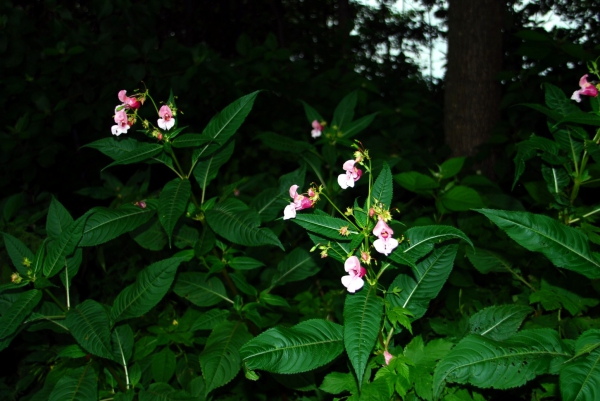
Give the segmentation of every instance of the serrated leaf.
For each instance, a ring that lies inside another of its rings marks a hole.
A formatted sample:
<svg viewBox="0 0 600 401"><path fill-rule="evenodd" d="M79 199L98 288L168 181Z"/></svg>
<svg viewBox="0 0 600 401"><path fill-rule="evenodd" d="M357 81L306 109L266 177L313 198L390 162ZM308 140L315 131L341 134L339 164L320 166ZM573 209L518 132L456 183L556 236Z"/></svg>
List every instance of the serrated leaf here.
<svg viewBox="0 0 600 401"><path fill-rule="evenodd" d="M300 102L302 103L306 116L309 122L310 123L311 123L316 120L319 122L323 121L323 119L321 115L313 108L305 102L301 100Z"/></svg>
<svg viewBox="0 0 600 401"><path fill-rule="evenodd" d="M415 321L424 315L429 305L429 302L436 297L446 281L451 271L458 248L457 244L442 246L436 249L426 258L420 261L413 270L414 278L404 274L398 275L391 284L386 298L392 306L397 306L409 310L413 315L410 321ZM394 294L392 290L397 287L403 290L398 294Z"/></svg>
<svg viewBox="0 0 600 401"><path fill-rule="evenodd" d="M440 166L440 174L443 179L447 179L453 177L458 174L461 170L465 161L465 157L456 157L447 160L443 162Z"/></svg>
<svg viewBox="0 0 600 401"><path fill-rule="evenodd" d="M345 139L351 138L361 132L370 125L378 113L377 112L363 117L351 122L344 127L342 133L342 138Z"/></svg>
<svg viewBox="0 0 600 401"><path fill-rule="evenodd" d="M49 237L56 239L66 228L72 224L74 220L66 208L53 196L50 204L46 224L46 230Z"/></svg>
<svg viewBox="0 0 600 401"><path fill-rule="evenodd" d="M223 147L211 155L198 160L193 172L195 178L200 187L204 190L217 175L219 168L227 162L230 158L232 156L235 145L235 141L231 141L228 145Z"/></svg>
<svg viewBox="0 0 600 401"><path fill-rule="evenodd" d="M151 220L141 225L130 233L131 236L142 248L155 251L162 250L167 243L168 239L160 222L157 220Z"/></svg>
<svg viewBox="0 0 600 401"><path fill-rule="evenodd" d="M174 279L178 266L184 260L181 258L172 258L156 262L143 269L136 277L136 282L123 289L116 298L111 309L111 318L114 323L126 319L140 316L151 309L162 299L169 289Z"/></svg>
<svg viewBox="0 0 600 401"><path fill-rule="evenodd" d="M394 252L401 252L416 260L430 252L433 248L435 244L452 239L461 239L465 241L470 245L473 246L472 242L463 232L456 228L449 226L419 226L408 229L404 234L405 240Z"/></svg>
<svg viewBox="0 0 600 401"><path fill-rule="evenodd" d="M35 289L20 293L18 297L3 314L0 318L0 339L7 338L16 331L20 324L24 321L41 299L42 295L41 291Z"/></svg>
<svg viewBox="0 0 600 401"><path fill-rule="evenodd" d="M35 258L33 252L18 239L7 233L3 233L4 244L6 248L8 254L14 266L21 276L27 277L27 268L25 264L27 258L28 263L33 263Z"/></svg>
<svg viewBox="0 0 600 401"><path fill-rule="evenodd" d="M596 126L600 126L600 117L594 113L589 113L578 111L567 115L555 124L556 125L567 123L576 123L586 125Z"/></svg>
<svg viewBox="0 0 600 401"><path fill-rule="evenodd" d="M541 168L542 175L547 185L547 190L552 194L557 194L561 193L566 186L570 184L570 179L569 175L565 169L561 166L548 166L544 163Z"/></svg>
<svg viewBox="0 0 600 401"><path fill-rule="evenodd" d="M254 209L249 209L244 203L236 199L231 198L217 204L211 209L206 211L206 220L215 233L235 243L248 246L275 245L284 249L281 243L275 234L269 228L259 228L260 224L260 218Z"/></svg>
<svg viewBox="0 0 600 401"><path fill-rule="evenodd" d="M393 179L390 168L386 162L384 162L382 169L375 182L372 189L371 193L372 201L371 205L376 201L384 204L387 209L390 208L393 195Z"/></svg>
<svg viewBox="0 0 600 401"><path fill-rule="evenodd" d="M48 398L49 401L63 401L67 400L74 401L89 401L98 399L97 388L97 376L92 364L90 363L86 365L70 371L60 378L54 387Z"/></svg>
<svg viewBox="0 0 600 401"><path fill-rule="evenodd" d="M199 238L194 247L194 251L196 256L198 257L202 256L212 250L215 244L216 240L215 233L207 226L203 226Z"/></svg>
<svg viewBox="0 0 600 401"><path fill-rule="evenodd" d="M60 234L58 238L48 244L43 269L43 273L46 278L49 278L60 272L61 269L64 268L66 262L66 258L74 251L82 236L84 227L89 214L89 212L75 221L64 231Z"/></svg>
<svg viewBox="0 0 600 401"><path fill-rule="evenodd" d="M112 348L114 356L114 360L126 367L128 361L131 359L133 353L134 341L134 335L130 326L126 324L118 326L114 329L111 336L112 344Z"/></svg>
<svg viewBox="0 0 600 401"><path fill-rule="evenodd" d="M245 369L252 370L259 369L274 373L289 374L305 372L324 365L330 362L343 352L343 329L340 325L324 320L313 319L302 322L290 328L280 326L269 329L247 343L241 348L240 353Z"/></svg>
<svg viewBox="0 0 600 401"><path fill-rule="evenodd" d="M512 264L498 254L494 252L480 248L466 248L466 256L476 269L481 273L486 274L492 272L510 272Z"/></svg>
<svg viewBox="0 0 600 401"><path fill-rule="evenodd" d="M596 254L592 253L586 235L574 228L566 226L546 216L533 214L526 212L514 212L486 209L476 210L483 214L508 234L516 242L530 251L539 252L545 255L555 266L575 271L589 278L600 278L600 262Z"/></svg>
<svg viewBox="0 0 600 401"><path fill-rule="evenodd" d="M567 99L563 91L559 88L549 83L544 83L546 105L552 110L557 112L563 116L575 112L579 112L579 109L575 106L571 100Z"/></svg>
<svg viewBox="0 0 600 401"><path fill-rule="evenodd" d="M226 320L230 313L228 310L215 309L211 309L196 319L190 331L204 330L211 330L218 324Z"/></svg>
<svg viewBox="0 0 600 401"><path fill-rule="evenodd" d="M337 127L337 129L343 129L352 121L354 114L354 110L356 106L357 100L357 91L353 91L344 97L337 106L334 113L331 125L333 127Z"/></svg>
<svg viewBox="0 0 600 401"><path fill-rule="evenodd" d="M123 157L129 154L140 146L142 144L133 138L120 138L108 137L82 146L82 148L89 147L97 150L115 160Z"/></svg>
<svg viewBox="0 0 600 401"><path fill-rule="evenodd" d="M427 175L422 174L417 172L412 171L397 174L393 176L394 180L400 185L406 189L412 192L421 193L427 193L434 189L438 188L439 184L434 179Z"/></svg>
<svg viewBox="0 0 600 401"><path fill-rule="evenodd" d="M359 388L360 389L369 357L377 339L383 314L383 298L376 296L376 287L372 287L366 282L364 287L355 294L347 294L344 306L344 342L345 348L356 374Z"/></svg>
<svg viewBox="0 0 600 401"><path fill-rule="evenodd" d="M443 193L440 199L444 207L451 211L468 211L474 208L478 208L483 206L483 202L479 194L474 189L464 186L456 185L447 192Z"/></svg>
<svg viewBox="0 0 600 401"><path fill-rule="evenodd" d="M111 335L109 329L110 324L108 316L105 311L104 307L95 301L89 299L71 309L67 312L65 322L71 333L82 348L95 355L105 358L113 360L114 357L110 340Z"/></svg>
<svg viewBox="0 0 600 401"><path fill-rule="evenodd" d="M117 209L99 208L94 208L85 224L81 241L78 246L94 246L102 244L116 238L125 233L132 231L146 223L153 216L156 211L158 206L156 200L147 200L145 208L129 204L123 205Z"/></svg>
<svg viewBox="0 0 600 401"><path fill-rule="evenodd" d="M180 136L172 141L172 146L175 148L180 148L195 147L203 145L210 141L212 139L204 137L200 134L195 134L191 133L189 134L185 134Z"/></svg>
<svg viewBox="0 0 600 401"><path fill-rule="evenodd" d="M332 394L338 394L347 391L353 393L357 393L358 389L356 385L356 381L351 373L347 373L331 372L325 376L321 385L319 389L325 392Z"/></svg>
<svg viewBox="0 0 600 401"><path fill-rule="evenodd" d="M173 290L176 294L187 299L194 304L200 306L212 306L224 300L232 304L234 302L228 298L222 282L216 277L209 278L207 274L199 273L186 272L179 274Z"/></svg>
<svg viewBox="0 0 600 401"><path fill-rule="evenodd" d="M515 334L525 318L534 311L530 306L514 304L512 305L497 305L486 308L476 313L469 319L470 333L480 335L494 340L501 341L506 339Z"/></svg>
<svg viewBox="0 0 600 401"><path fill-rule="evenodd" d="M355 234L359 233L352 227L348 227L351 225L348 221L326 215L314 214L302 214L298 213L292 221L304 228L308 230L329 238L341 240L348 240L348 237L340 234L340 229L343 227L347 227L350 234Z"/></svg>
<svg viewBox="0 0 600 401"><path fill-rule="evenodd" d="M191 194L191 184L189 180L176 178L165 185L160 194L158 208L158 217L169 239L169 243L171 242L173 230L179 219L185 211L187 203Z"/></svg>
<svg viewBox="0 0 600 401"><path fill-rule="evenodd" d="M600 347L600 330L595 329L586 331L576 340L575 349L577 357L567 362L561 369L559 379L561 396L563 401L576 401L595 400L600 397ZM592 352L580 354L591 346Z"/></svg>
<svg viewBox="0 0 600 401"><path fill-rule="evenodd" d="M445 357L441 360L436 368L433 381L434 385L434 396L438 398L446 382L464 383L469 383L481 388L488 388L505 389L517 387L522 385L539 375L548 373L556 374L561 365L571 354L560 339L557 332L549 329L538 330L526 330L514 335L506 341L500 342L477 335L470 335L466 337Z"/></svg>
<svg viewBox="0 0 600 401"><path fill-rule="evenodd" d="M310 253L301 248L296 248L287 254L277 267L277 272L273 277L271 285L271 288L290 282L303 280L308 277L312 276L317 273L320 269L315 263Z"/></svg>
<svg viewBox="0 0 600 401"><path fill-rule="evenodd" d="M147 160L161 153L163 149L163 145L159 144L154 144L146 143L137 147L131 151L123 155L118 157L115 161L102 169L102 171L110 167L117 165L124 165L131 164Z"/></svg>
<svg viewBox="0 0 600 401"><path fill-rule="evenodd" d="M236 270L251 270L255 269L259 267L265 266L265 264L253 258L243 256L237 257L232 259L229 263L230 267Z"/></svg>
<svg viewBox="0 0 600 401"><path fill-rule="evenodd" d="M211 333L204 349L200 355L200 363L202 370L202 374L205 381L207 394L213 390L226 384L234 378L240 370L241 366L240 348L248 341L252 338L244 323L239 322L223 322L216 326Z"/></svg>
<svg viewBox="0 0 600 401"><path fill-rule="evenodd" d="M151 369L153 378L157 382L169 382L171 378L175 372L176 366L176 361L175 354L167 346L160 351L152 355Z"/></svg>

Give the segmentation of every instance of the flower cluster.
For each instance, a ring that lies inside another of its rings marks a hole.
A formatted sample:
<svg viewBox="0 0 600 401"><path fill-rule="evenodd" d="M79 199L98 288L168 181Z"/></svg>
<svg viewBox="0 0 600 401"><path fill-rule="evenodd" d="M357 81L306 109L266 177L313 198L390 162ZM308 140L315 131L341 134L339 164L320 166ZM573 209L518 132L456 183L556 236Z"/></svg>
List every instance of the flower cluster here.
<svg viewBox="0 0 600 401"><path fill-rule="evenodd" d="M581 95L596 97L598 96L598 90L593 83L587 81L588 74L586 74L580 78L579 85L581 89L575 91L571 97L571 99L581 103Z"/></svg>
<svg viewBox="0 0 600 401"><path fill-rule="evenodd" d="M293 201L289 205L285 207L283 220L291 219L296 217L296 211L305 209L313 207L319 197L318 193L316 189L311 187L306 194L298 194L297 189L298 191L299 185L292 185L289 190L289 194Z"/></svg>
<svg viewBox="0 0 600 401"><path fill-rule="evenodd" d="M145 98L143 94L137 96L129 97L126 94L126 90L121 90L118 94L118 99L122 102L115 107L115 113L114 120L116 124L110 128L113 135L118 136L124 133L127 133L128 129L135 123L138 110L144 102Z"/></svg>
<svg viewBox="0 0 600 401"><path fill-rule="evenodd" d="M342 284L347 288L348 292L353 293L361 289L364 285L364 281L362 278L366 273L366 269L361 266L359 259L355 256L351 256L346 260L344 265L345 271L349 273L347 276L343 276L341 279Z"/></svg>

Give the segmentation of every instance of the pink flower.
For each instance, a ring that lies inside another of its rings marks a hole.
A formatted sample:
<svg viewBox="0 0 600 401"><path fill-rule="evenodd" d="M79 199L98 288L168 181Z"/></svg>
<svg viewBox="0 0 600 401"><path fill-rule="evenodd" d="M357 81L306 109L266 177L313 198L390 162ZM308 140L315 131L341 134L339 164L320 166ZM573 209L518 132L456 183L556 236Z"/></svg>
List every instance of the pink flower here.
<svg viewBox="0 0 600 401"><path fill-rule="evenodd" d="M397 247L399 243L396 239L392 238L393 230L386 224L384 220L380 219L376 225L373 230L373 234L379 238L373 243L376 250L381 253L388 255Z"/></svg>
<svg viewBox="0 0 600 401"><path fill-rule="evenodd" d="M284 215L283 219L285 220L296 217L296 211L306 209L312 207L314 203L310 198L310 197L297 193L298 185L292 185L289 190L290 197L294 200L284 209ZM314 193L314 189L311 189L312 191Z"/></svg>
<svg viewBox="0 0 600 401"><path fill-rule="evenodd" d="M160 119L158 119L158 126L163 129L167 130L171 129L174 125L175 121L173 117L171 109L166 105L164 105L160 108L159 113Z"/></svg>
<svg viewBox="0 0 600 401"><path fill-rule="evenodd" d="M358 180L362 175L362 170L358 169L355 165L355 160L349 160L344 163L343 169L347 172L338 176L338 183L343 190L349 187L354 187L354 182Z"/></svg>
<svg viewBox="0 0 600 401"><path fill-rule="evenodd" d="M580 95L584 95L594 97L598 97L598 89L591 83L587 81L588 74L584 74L586 75L582 76L579 82L580 90L575 91L571 97L572 100L576 100L577 102L581 101Z"/></svg>
<svg viewBox="0 0 600 401"><path fill-rule="evenodd" d="M125 108L138 109L141 107L141 103L134 97L127 97L126 94L126 90L122 90L118 93L118 97L125 107Z"/></svg>
<svg viewBox="0 0 600 401"><path fill-rule="evenodd" d="M386 365L389 365L390 362L393 357L392 353L391 355L386 349L384 352L384 356Z"/></svg>
<svg viewBox="0 0 600 401"><path fill-rule="evenodd" d="M124 110L116 111L115 115L114 120L117 125L111 127L112 134L118 136L121 134L126 133L130 127L128 121L128 117Z"/></svg>
<svg viewBox="0 0 600 401"><path fill-rule="evenodd" d="M366 269L361 266L359 260L356 256L352 256L345 261L345 271L349 273L349 275L341 277L342 284L347 288L348 292L353 293L359 290L364 286L364 282L362 278L366 273Z"/></svg>
<svg viewBox="0 0 600 401"><path fill-rule="evenodd" d="M322 132L324 127L316 120L315 119L312 123L313 130L311 131L311 135L313 138L317 138L321 136Z"/></svg>

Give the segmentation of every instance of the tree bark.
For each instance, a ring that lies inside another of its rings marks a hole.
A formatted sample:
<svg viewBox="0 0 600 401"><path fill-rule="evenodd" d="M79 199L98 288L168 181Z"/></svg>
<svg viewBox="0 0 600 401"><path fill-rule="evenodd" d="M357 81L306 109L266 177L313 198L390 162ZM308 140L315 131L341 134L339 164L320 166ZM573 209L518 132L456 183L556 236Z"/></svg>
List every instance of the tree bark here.
<svg viewBox="0 0 600 401"><path fill-rule="evenodd" d="M501 0L450 0L448 15L448 44L447 67L445 80L444 123L445 139L452 151L452 156L473 156L477 153L478 147L488 141L491 136L494 125L499 121L501 96L500 83L494 78L502 69L502 26L505 2Z"/></svg>

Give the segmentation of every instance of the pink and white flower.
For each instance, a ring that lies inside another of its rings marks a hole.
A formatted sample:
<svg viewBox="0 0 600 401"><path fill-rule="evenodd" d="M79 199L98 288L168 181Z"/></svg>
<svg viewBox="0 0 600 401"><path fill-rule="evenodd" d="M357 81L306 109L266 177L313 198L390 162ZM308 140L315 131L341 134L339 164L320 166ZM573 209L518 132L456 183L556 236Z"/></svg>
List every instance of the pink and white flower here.
<svg viewBox="0 0 600 401"><path fill-rule="evenodd" d="M171 109L167 105L163 105L159 110L159 115L161 118L157 121L159 127L165 130L169 130L174 126L175 122Z"/></svg>
<svg viewBox="0 0 600 401"><path fill-rule="evenodd" d="M577 102L581 102L581 95L596 97L598 96L598 90L595 85L587 81L588 74L586 74L580 78L579 85L581 89L575 91L571 97L572 100L576 100Z"/></svg>
<svg viewBox="0 0 600 401"><path fill-rule="evenodd" d="M397 247L399 243L396 239L392 238L393 230L386 224L384 220L380 219L376 225L373 230L373 234L379 238L374 241L373 245L378 252L388 255Z"/></svg>
<svg viewBox="0 0 600 401"><path fill-rule="evenodd" d="M359 260L356 256L352 256L346 260L344 265L345 271L349 273L349 275L341 277L342 284L347 288L348 292L353 293L361 289L364 285L364 281L362 278L366 273L366 269L361 266Z"/></svg>
<svg viewBox="0 0 600 401"><path fill-rule="evenodd" d="M114 120L117 125L111 127L112 134L118 136L121 134L126 133L130 127L128 120L128 117L125 111L121 110L122 111L116 111L115 115Z"/></svg>
<svg viewBox="0 0 600 401"><path fill-rule="evenodd" d="M141 106L141 104L136 97L127 97L126 94L126 90L122 90L118 93L118 97L121 102L122 102L124 107L126 108L135 109L139 109Z"/></svg>
<svg viewBox="0 0 600 401"><path fill-rule="evenodd" d="M384 352L384 356L386 365L389 365L390 362L393 357L393 355L386 350Z"/></svg>
<svg viewBox="0 0 600 401"><path fill-rule="evenodd" d="M300 187L297 185L292 185L289 190L290 197L294 200L289 205L285 207L284 211L284 215L283 219L285 220L296 217L296 211L306 209L311 207L314 205L314 201L309 196L298 194L297 189ZM309 192L315 194L314 189L310 188Z"/></svg>
<svg viewBox="0 0 600 401"><path fill-rule="evenodd" d="M343 169L347 172L338 176L338 183L343 190L349 187L354 187L354 182L358 181L362 175L362 170L358 169L355 165L356 164L355 160L349 160L344 163Z"/></svg>
<svg viewBox="0 0 600 401"><path fill-rule="evenodd" d="M316 138L320 137L324 128L317 120L314 120L312 123L313 131L312 129L311 134L312 138Z"/></svg>

